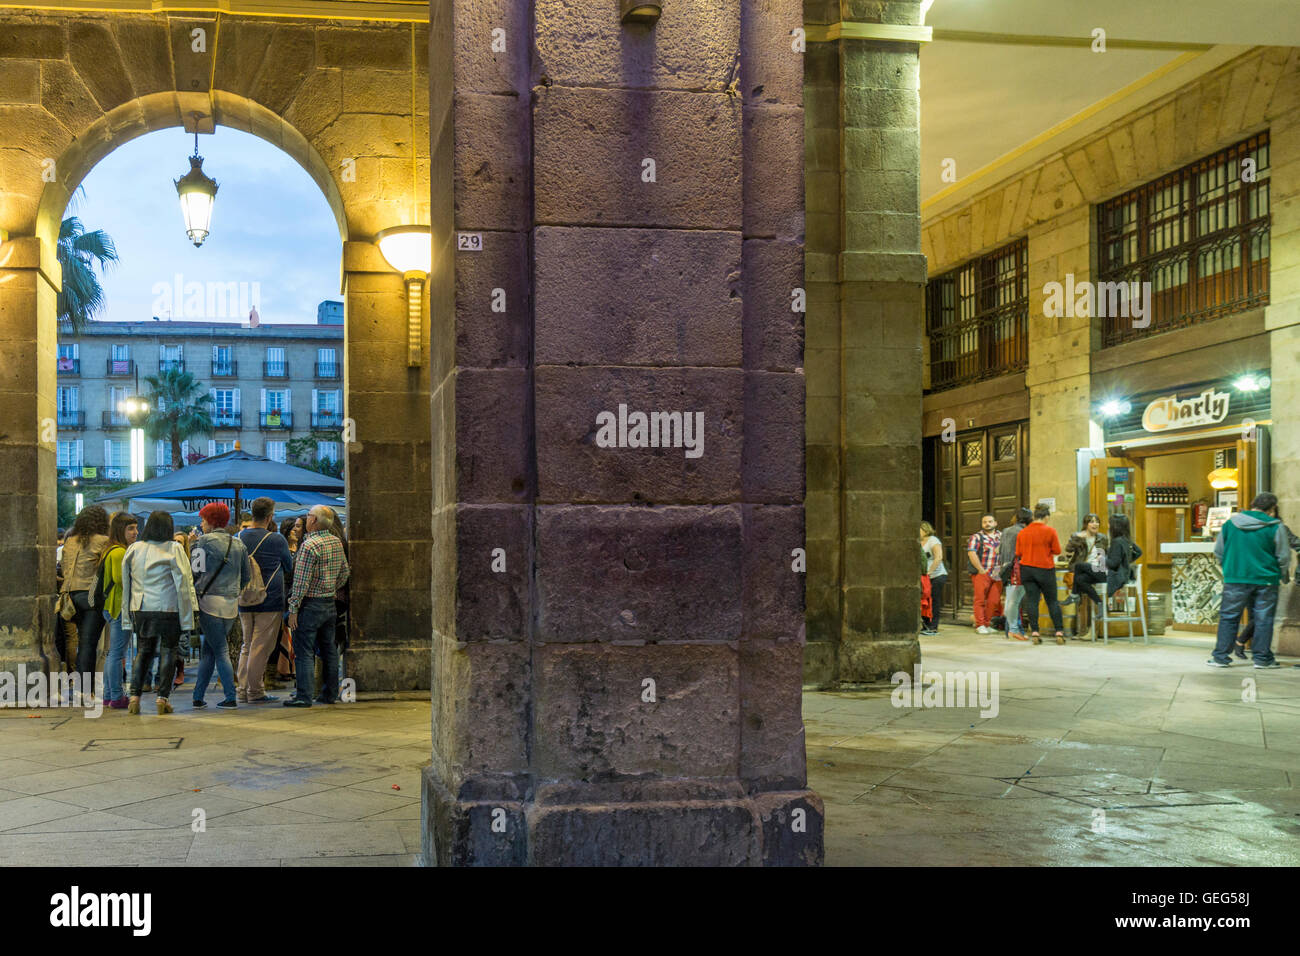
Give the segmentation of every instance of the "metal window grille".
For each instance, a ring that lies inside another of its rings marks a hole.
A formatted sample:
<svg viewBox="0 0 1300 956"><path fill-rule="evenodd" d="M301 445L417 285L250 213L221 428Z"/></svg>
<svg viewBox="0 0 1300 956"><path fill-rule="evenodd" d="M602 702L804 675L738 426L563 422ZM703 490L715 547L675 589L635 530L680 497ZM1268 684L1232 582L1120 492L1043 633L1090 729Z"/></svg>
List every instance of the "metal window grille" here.
<svg viewBox="0 0 1300 956"><path fill-rule="evenodd" d="M1188 326L1269 303L1270 182L1269 136L1263 132L1098 206L1099 283L1150 283L1149 313L1135 323L1133 315L1106 315L1102 320L1103 343L1109 347L1150 333Z"/></svg>
<svg viewBox="0 0 1300 956"><path fill-rule="evenodd" d="M1028 239L1022 238L928 282L926 293L926 323L930 346L930 391L939 391L1024 369L1028 363Z"/></svg>

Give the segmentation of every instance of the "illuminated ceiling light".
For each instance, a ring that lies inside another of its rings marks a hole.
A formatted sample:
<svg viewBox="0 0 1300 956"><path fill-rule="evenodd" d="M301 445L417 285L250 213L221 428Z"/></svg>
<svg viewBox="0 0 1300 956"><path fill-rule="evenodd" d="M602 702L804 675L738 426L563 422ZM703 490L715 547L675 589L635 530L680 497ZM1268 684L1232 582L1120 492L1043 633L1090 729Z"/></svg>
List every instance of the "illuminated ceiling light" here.
<svg viewBox="0 0 1300 956"><path fill-rule="evenodd" d="M1216 468L1207 475L1211 487L1216 490L1234 489L1238 488L1238 470L1234 468Z"/></svg>
<svg viewBox="0 0 1300 956"><path fill-rule="evenodd" d="M662 13L662 0L620 0L621 23L642 23L653 24L658 21Z"/></svg>
<svg viewBox="0 0 1300 956"><path fill-rule="evenodd" d="M383 230L375 236L380 252L391 267L402 274L406 283L408 302L408 366L415 367L423 364L422 332L422 319L424 284L432 267L432 234L429 226L399 226Z"/></svg>
<svg viewBox="0 0 1300 956"><path fill-rule="evenodd" d="M200 247L209 234L215 197L219 188L217 182L206 175L201 168L203 160L198 151L198 122L200 114L195 113L195 153L190 159L191 170L179 180L174 181L181 204L187 235L196 247Z"/></svg>
<svg viewBox="0 0 1300 956"><path fill-rule="evenodd" d="M1249 392L1266 389L1271 385L1271 379L1267 376L1256 376L1251 374L1247 374L1240 377L1234 382L1234 386L1238 391Z"/></svg>

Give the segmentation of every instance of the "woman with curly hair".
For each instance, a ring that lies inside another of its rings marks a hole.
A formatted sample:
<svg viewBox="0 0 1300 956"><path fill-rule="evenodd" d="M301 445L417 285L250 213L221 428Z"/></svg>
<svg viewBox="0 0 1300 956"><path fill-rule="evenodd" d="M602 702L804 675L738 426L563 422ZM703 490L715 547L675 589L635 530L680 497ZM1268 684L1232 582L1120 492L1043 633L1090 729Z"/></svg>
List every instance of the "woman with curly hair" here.
<svg viewBox="0 0 1300 956"><path fill-rule="evenodd" d="M63 591L69 594L75 610L72 620L78 636L76 670L81 673L82 687L86 694L91 689L99 643L105 624L102 613L90 605L91 592L95 587L100 564L109 545L109 515L103 507L90 504L79 513L65 542L62 558L64 577ZM61 628L56 631L56 649L65 666L69 663L67 659L66 639Z"/></svg>

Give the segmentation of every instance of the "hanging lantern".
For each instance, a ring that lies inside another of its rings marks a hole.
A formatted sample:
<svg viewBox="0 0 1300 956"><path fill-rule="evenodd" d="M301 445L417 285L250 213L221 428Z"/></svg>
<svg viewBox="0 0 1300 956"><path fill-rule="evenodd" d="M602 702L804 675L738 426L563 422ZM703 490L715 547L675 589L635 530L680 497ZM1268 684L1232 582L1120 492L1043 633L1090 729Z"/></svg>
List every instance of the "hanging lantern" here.
<svg viewBox="0 0 1300 956"><path fill-rule="evenodd" d="M191 170L175 183L185 223L187 235L196 247L200 247L209 234L215 197L218 190L218 183L203 172L202 167L203 160L198 151L198 133L196 124L194 156L190 157Z"/></svg>

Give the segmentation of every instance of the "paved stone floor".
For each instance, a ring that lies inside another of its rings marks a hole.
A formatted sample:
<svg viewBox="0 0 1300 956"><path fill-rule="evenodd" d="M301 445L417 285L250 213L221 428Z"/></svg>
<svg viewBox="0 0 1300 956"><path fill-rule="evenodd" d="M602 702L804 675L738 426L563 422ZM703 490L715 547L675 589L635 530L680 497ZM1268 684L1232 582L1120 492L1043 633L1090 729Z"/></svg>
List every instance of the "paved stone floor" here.
<svg viewBox="0 0 1300 956"><path fill-rule="evenodd" d="M925 671L996 671L1000 680L998 716L983 719L975 709L894 708L888 685L859 692L805 694L810 785L827 801L827 864L924 865L1296 865L1300 860L1300 668L1258 672L1246 662L1221 671L1206 667L1208 638L1175 644L1085 643L1032 645L945 625L938 637L922 639ZM1243 702L1243 681L1253 682L1256 700Z"/></svg>
<svg viewBox="0 0 1300 956"><path fill-rule="evenodd" d="M1300 669L1260 672L1246 665L1220 671L1204 667L1205 648L1196 644L1027 645L948 626L923 644L926 671L997 672L998 716L982 719L974 709L895 708L890 685L805 696L810 783L827 801L827 865L1008 864L1125 865L1298 864L1300 856ZM148 696L142 717L111 710L91 721L75 711L0 710L0 863L10 865L412 865L419 850L419 770L428 761L429 703L409 697L295 711L275 705L192 711L188 687L175 696L176 714L159 719ZM206 832L192 830L195 807L206 812ZM1255 681L1256 700L1242 702L1243 679Z"/></svg>

